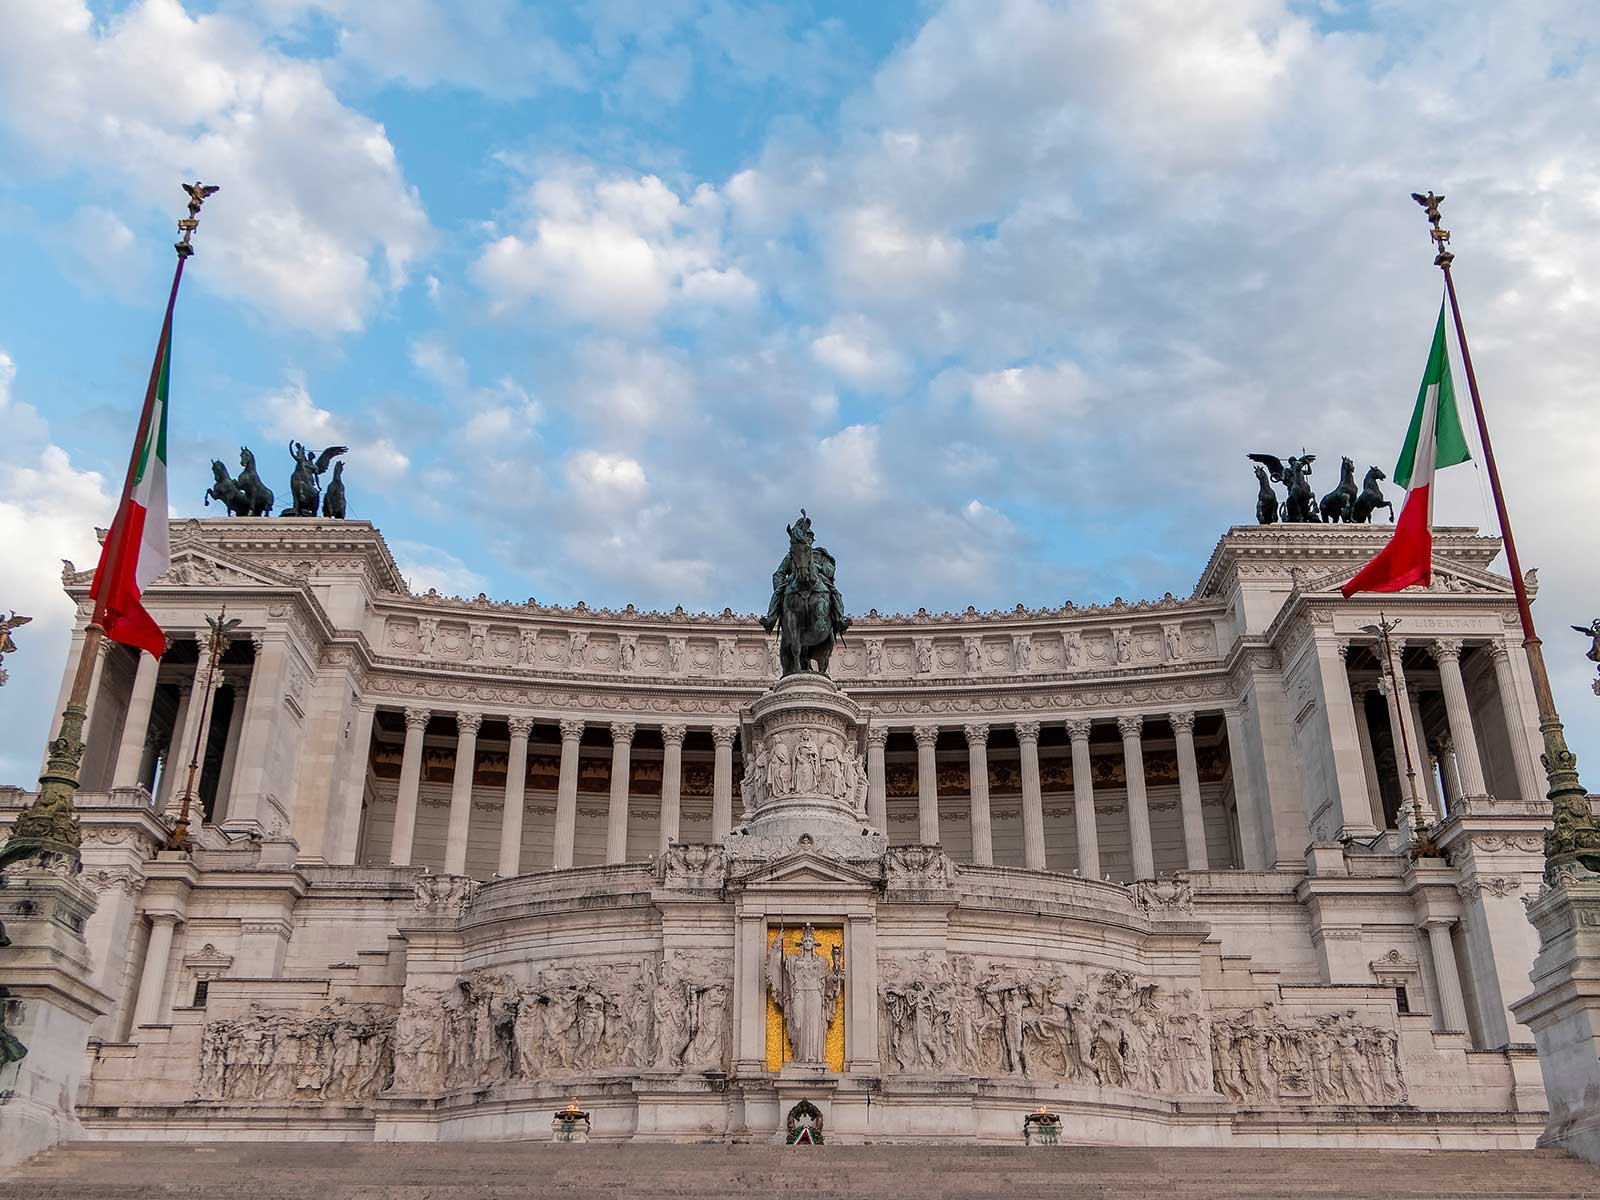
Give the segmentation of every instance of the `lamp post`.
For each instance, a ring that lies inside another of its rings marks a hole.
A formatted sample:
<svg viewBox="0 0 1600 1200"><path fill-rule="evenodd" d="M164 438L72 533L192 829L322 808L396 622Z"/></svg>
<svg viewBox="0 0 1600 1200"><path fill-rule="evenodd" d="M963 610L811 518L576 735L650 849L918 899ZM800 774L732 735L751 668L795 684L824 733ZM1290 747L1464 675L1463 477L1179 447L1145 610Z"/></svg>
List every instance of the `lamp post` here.
<svg viewBox="0 0 1600 1200"><path fill-rule="evenodd" d="M1362 626L1361 630L1377 639L1382 649L1381 667L1398 719L1396 723L1399 730L1405 766L1413 828L1413 838L1410 854L1413 859L1438 856L1426 819L1417 782L1417 777L1394 667L1391 634L1398 628L1399 622L1386 620L1380 611L1379 622Z"/></svg>

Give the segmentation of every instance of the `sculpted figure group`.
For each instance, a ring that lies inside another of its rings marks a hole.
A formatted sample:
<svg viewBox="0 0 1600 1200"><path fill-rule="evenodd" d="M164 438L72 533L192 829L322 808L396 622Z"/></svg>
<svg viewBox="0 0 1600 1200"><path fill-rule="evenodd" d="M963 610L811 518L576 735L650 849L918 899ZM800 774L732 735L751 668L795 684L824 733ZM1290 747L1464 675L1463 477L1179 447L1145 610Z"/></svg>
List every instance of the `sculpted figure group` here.
<svg viewBox="0 0 1600 1200"><path fill-rule="evenodd" d="M392 1039L396 1019L378 1006L334 1004L310 1015L294 1012L254 1009L244 1018L208 1022L202 1035L197 1098L218 1101L366 1100L375 1097L387 1084L393 1069Z"/></svg>
<svg viewBox="0 0 1600 1200"><path fill-rule="evenodd" d="M671 962L655 965L639 962L545 968L532 985L520 985L509 976L484 970L465 974L451 989L409 992L396 1024L392 1093L435 1096L453 1089L618 1067L702 1071L723 1069L729 1013L728 964Z"/></svg>
<svg viewBox="0 0 1600 1200"><path fill-rule="evenodd" d="M796 735L775 734L758 743L748 758L741 786L747 813L756 811L769 799L820 795L852 802L858 808L865 808L866 771L855 746L835 735L826 733L819 736L807 729Z"/></svg>
<svg viewBox="0 0 1600 1200"><path fill-rule="evenodd" d="M910 960L885 965L881 988L885 1054L896 1069L911 1073L1008 1074L1162 1093L1209 1093L1212 1089L1205 1017L1192 991L1171 992L1121 971L1091 971L1079 974L1049 968L983 963L970 956L941 957L930 952Z"/></svg>
<svg viewBox="0 0 1600 1200"><path fill-rule="evenodd" d="M1400 1066L1398 1037L1392 1031L1359 1023L1354 1011L1320 1016L1313 1021L1290 1024L1269 1008L1214 1019L1211 1038L1217 1090L1235 1101L1271 1104L1284 1099L1322 1104L1361 1105L1391 1105L1405 1102L1408 1094Z"/></svg>
<svg viewBox="0 0 1600 1200"><path fill-rule="evenodd" d="M1220 1093L1237 1102L1393 1105L1406 1100L1397 1036L1390 1030L1357 1022L1354 1012L1330 1014L1291 1025L1269 1009L1210 1019L1194 991L1169 989L1118 970L1066 970L988 962L970 956L929 953L883 963L880 990L883 1054L891 1068L904 1073L1009 1075L1155 1093Z"/></svg>
<svg viewBox="0 0 1600 1200"><path fill-rule="evenodd" d="M1355 485L1353 460L1342 457L1339 484L1318 501L1310 481L1316 455L1304 454L1281 459L1271 454L1251 453L1246 456L1256 463L1254 470L1258 483L1256 518L1257 524L1290 523L1370 523L1377 508L1387 508L1392 522L1394 515L1392 503L1385 499L1379 485L1387 476L1376 465L1369 468L1360 488ZM1286 486L1286 497L1280 502L1271 484Z"/></svg>
<svg viewBox="0 0 1600 1200"><path fill-rule="evenodd" d="M345 486L342 476L343 462L333 463L333 459L348 452L347 446L330 446L317 454L299 442L291 441L289 447L295 465L290 480L292 504L280 512L282 516L315 517L319 513L326 518L343 519L347 516ZM240 475L232 478L222 460L212 460L214 483L205 493L206 507L214 499L221 503L232 517L270 517L274 502L274 493L260 478L253 452L247 447L240 447ZM325 490L320 481L332 463L333 475Z"/></svg>

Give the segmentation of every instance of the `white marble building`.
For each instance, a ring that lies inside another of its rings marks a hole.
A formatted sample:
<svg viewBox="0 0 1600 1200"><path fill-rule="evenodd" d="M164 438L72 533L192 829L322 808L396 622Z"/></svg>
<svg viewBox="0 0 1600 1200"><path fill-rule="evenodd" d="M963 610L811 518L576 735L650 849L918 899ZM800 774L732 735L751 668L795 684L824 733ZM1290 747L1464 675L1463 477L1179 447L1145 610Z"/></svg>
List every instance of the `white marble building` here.
<svg viewBox="0 0 1600 1200"><path fill-rule="evenodd" d="M379 533L361 521L215 519L173 522L173 569L145 598L173 642L161 662L112 645L97 663L82 776L83 874L100 898L86 931L95 985L116 1003L94 1026L78 1102L85 1131L102 1138L473 1139L549 1136L551 1110L579 1096L599 1138L765 1139L802 1097L820 1105L833 1138L1019 1140L1023 1116L1043 1102L1063 1114L1065 1139L1112 1143L1532 1146L1546 1106L1531 1036L1507 1008L1526 993L1537 941L1520 899L1538 887L1545 822L1532 695L1509 583L1487 570L1499 543L1467 529L1437 530L1435 588L1345 602L1336 588L1387 539L1387 526L1236 527L1222 538L1190 596L1084 608L860 617L832 662L844 709L810 781L848 803L860 773L859 826L781 844L747 837L775 778L755 705L776 680L776 644L749 616L605 611L409 594ZM825 1064L792 1064L767 979L767 945L809 922L839 973ZM1411 861L1395 823L1404 788L1401 724L1416 751L1442 857ZM203 748L195 854L158 853L196 739ZM204 614L243 618L201 723ZM1402 686L1386 695L1369 636L1380 603L1400 623ZM32 796L0 788L1 828ZM63 579L86 615L88 571Z"/></svg>

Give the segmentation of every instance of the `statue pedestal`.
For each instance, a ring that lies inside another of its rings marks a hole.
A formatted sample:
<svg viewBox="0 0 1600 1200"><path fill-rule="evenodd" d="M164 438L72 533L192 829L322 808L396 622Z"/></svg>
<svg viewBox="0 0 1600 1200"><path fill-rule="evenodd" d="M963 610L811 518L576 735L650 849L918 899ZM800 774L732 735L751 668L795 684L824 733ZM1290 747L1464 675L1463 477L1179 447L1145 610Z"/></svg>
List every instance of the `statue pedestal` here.
<svg viewBox="0 0 1600 1200"><path fill-rule="evenodd" d="M1539 1146L1556 1146L1590 1162L1600 1163L1600 877L1568 878L1554 887L1546 886L1528 906L1527 916L1539 931L1541 946L1530 974L1535 992L1509 1006L1517 1019L1534 1032L1549 1108L1549 1118Z"/></svg>
<svg viewBox="0 0 1600 1200"><path fill-rule="evenodd" d="M885 837L869 824L866 809L867 782L864 740L868 711L844 694L826 675L812 672L788 675L752 704L746 724L745 820L728 834L725 845L733 859L772 859L805 848L842 860L875 859L885 851Z"/></svg>
<svg viewBox="0 0 1600 1200"><path fill-rule="evenodd" d="M12 1166L64 1140L81 1137L75 1106L90 1026L111 1008L111 998L96 987L82 931L95 908L94 892L66 869L67 859L44 866L27 859L6 869L0 894L10 946L0 949L0 1018L15 1060L0 1050L0 1169Z"/></svg>

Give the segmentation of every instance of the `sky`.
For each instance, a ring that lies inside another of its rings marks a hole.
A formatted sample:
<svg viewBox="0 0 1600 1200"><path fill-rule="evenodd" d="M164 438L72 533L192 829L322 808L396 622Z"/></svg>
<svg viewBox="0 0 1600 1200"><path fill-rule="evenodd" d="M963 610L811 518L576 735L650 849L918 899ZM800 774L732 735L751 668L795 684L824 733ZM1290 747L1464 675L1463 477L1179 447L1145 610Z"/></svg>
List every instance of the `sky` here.
<svg viewBox="0 0 1600 1200"><path fill-rule="evenodd" d="M348 513L380 526L413 589L569 604L758 611L797 508L810 511L851 610L983 609L1187 595L1221 532L1255 511L1248 451L1315 452L1321 492L1342 455L1391 470L1415 397L1443 287L1412 190L1443 192L1457 282L1524 563L1541 571L1536 612L1579 767L1600 781L1600 706L1574 625L1600 614L1593 464L1600 458L1600 296L1585 252L1600 239L1600 7L1589 3L1202 2L576 0L572 3L321 0L0 1L0 606L32 614L0 692L0 781L32 785L73 615L60 587L60 559L94 563L93 527L111 519L166 293L182 178L213 182L176 317L170 445L173 514L201 515L212 462L252 446L268 483L287 499L288 440L348 445ZM1485 478L1478 464L1440 474L1435 521L1493 527Z"/></svg>

